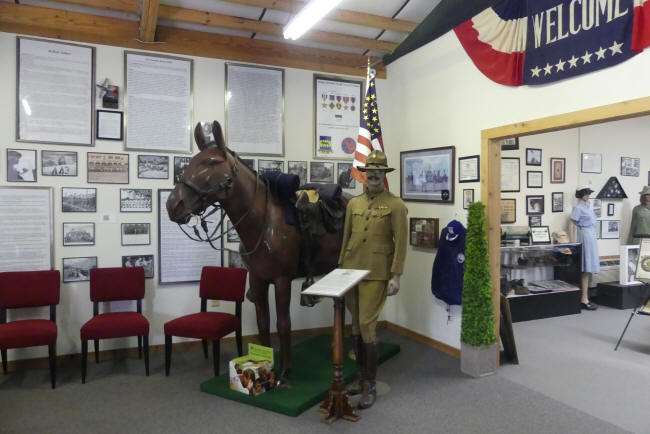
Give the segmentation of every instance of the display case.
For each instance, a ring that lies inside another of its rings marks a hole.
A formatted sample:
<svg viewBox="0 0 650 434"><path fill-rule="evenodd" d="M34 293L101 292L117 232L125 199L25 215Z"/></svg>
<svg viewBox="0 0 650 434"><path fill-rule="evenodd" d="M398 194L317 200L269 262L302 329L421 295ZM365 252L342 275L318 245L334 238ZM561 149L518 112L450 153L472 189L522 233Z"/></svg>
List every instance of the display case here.
<svg viewBox="0 0 650 434"><path fill-rule="evenodd" d="M501 247L501 292L506 295L510 304L513 322L545 318L580 313L581 309L580 304L581 299L580 288L582 261L582 246L578 243L558 244L523 246Z"/></svg>

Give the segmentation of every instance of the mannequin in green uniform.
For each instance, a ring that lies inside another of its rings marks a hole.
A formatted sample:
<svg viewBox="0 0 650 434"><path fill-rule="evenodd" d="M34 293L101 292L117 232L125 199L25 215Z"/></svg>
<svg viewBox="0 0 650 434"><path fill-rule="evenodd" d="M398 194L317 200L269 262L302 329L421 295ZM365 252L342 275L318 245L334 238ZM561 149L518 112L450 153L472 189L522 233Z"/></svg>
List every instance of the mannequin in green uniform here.
<svg viewBox="0 0 650 434"><path fill-rule="evenodd" d="M366 173L367 183L363 194L352 199L347 206L343 241L339 261L340 268L371 270L370 274L346 295L345 302L352 315L352 341L360 376L348 389L351 394L363 393L358 406L363 409L371 407L376 399L375 381L377 368L377 348L376 323L387 296L396 295L400 286L400 276L403 270L406 251L407 234L406 207L400 199L384 189L384 178L386 173L395 169L388 167L385 154L380 151L372 151L367 158L365 167L358 169Z"/></svg>
<svg viewBox="0 0 650 434"><path fill-rule="evenodd" d="M627 244L633 245L636 244L640 244L642 238L650 238L650 186L645 186L640 193L640 204L633 209L632 218Z"/></svg>

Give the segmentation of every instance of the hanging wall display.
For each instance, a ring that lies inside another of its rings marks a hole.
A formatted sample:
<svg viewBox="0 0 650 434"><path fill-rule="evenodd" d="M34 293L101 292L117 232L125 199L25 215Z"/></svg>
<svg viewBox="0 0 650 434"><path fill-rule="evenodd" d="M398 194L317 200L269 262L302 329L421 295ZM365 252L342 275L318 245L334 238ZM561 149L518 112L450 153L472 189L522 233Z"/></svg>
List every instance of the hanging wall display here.
<svg viewBox="0 0 650 434"><path fill-rule="evenodd" d="M500 220L502 224L516 223L516 199L512 198L512 199L500 199L501 211L501 218Z"/></svg>
<svg viewBox="0 0 650 434"><path fill-rule="evenodd" d="M352 163L348 163L339 162L337 165L337 175L336 182L340 184L342 188L347 189L352 189L356 188L356 180L351 175Z"/></svg>
<svg viewBox="0 0 650 434"><path fill-rule="evenodd" d="M150 223L121 223L121 246L140 245L151 245Z"/></svg>
<svg viewBox="0 0 650 434"><path fill-rule="evenodd" d="M620 174L623 176L639 177L640 173L640 158L626 157L621 157L621 170Z"/></svg>
<svg viewBox="0 0 650 434"><path fill-rule="evenodd" d="M556 157L550 159L551 164L550 171L550 183L565 183L566 159L564 158L554 158Z"/></svg>
<svg viewBox="0 0 650 434"><path fill-rule="evenodd" d="M564 198L564 193L562 192L553 192L551 197L552 199L552 212L563 212Z"/></svg>
<svg viewBox="0 0 650 434"><path fill-rule="evenodd" d="M344 159L349 160L353 158L356 147L356 141L359 131L361 110L359 109L362 99L362 91L363 81L346 80L314 74L314 123L315 127L314 150L313 156L317 159Z"/></svg>
<svg viewBox="0 0 650 434"><path fill-rule="evenodd" d="M590 153L581 153L581 173L602 173L602 154Z"/></svg>
<svg viewBox="0 0 650 434"><path fill-rule="evenodd" d="M461 157L458 159L459 173L459 183L472 182L476 182L480 181L480 155L473 155L475 156Z"/></svg>
<svg viewBox="0 0 650 434"><path fill-rule="evenodd" d="M640 248L636 270L635 278L646 283L650 283L650 239L642 239L641 241Z"/></svg>
<svg viewBox="0 0 650 434"><path fill-rule="evenodd" d="M453 204L455 199L455 146L444 147L400 152L400 192L402 200L445 203Z"/></svg>
<svg viewBox="0 0 650 434"><path fill-rule="evenodd" d="M124 56L125 78L125 102L126 120L125 149L183 153L190 153L192 149L191 129L192 125L192 91L193 59L151 54L147 54L125 51Z"/></svg>
<svg viewBox="0 0 650 434"><path fill-rule="evenodd" d="M611 176L598 194L596 198L603 199L620 199L627 198L627 196L616 176Z"/></svg>
<svg viewBox="0 0 650 434"><path fill-rule="evenodd" d="M7 156L7 176L6 178L8 182L36 182L37 178L37 150L19 149L13 149L7 148L6 152Z"/></svg>
<svg viewBox="0 0 650 434"><path fill-rule="evenodd" d="M80 223L74 222L65 222L63 225L63 246L91 245L95 245L95 224L91 222Z"/></svg>
<svg viewBox="0 0 650 434"><path fill-rule="evenodd" d="M12 271L45 270L53 269L54 265L53 260L54 256L53 245L54 236L53 231L53 189L49 187L10 187L2 186L0 190L0 225L3 229L0 233L0 272Z"/></svg>
<svg viewBox="0 0 650 434"><path fill-rule="evenodd" d="M85 145L94 145L93 124L95 77L95 48L87 46L21 37L17 37L16 141L58 144Z"/></svg>
<svg viewBox="0 0 650 434"><path fill-rule="evenodd" d="M315 183L334 183L334 162L330 162L310 161L310 174L309 181Z"/></svg>
<svg viewBox="0 0 650 434"><path fill-rule="evenodd" d="M129 154L105 153L87 152L87 183L129 184Z"/></svg>
<svg viewBox="0 0 650 434"><path fill-rule="evenodd" d="M112 140L119 141L123 140L123 113L119 111L101 110L97 110L96 119L96 138L103 140Z"/></svg>
<svg viewBox="0 0 650 434"><path fill-rule="evenodd" d="M520 192L520 159L517 157L503 157L501 160L501 192Z"/></svg>
<svg viewBox="0 0 650 434"><path fill-rule="evenodd" d="M603 220L601 227L601 239L619 239L620 237L619 233L620 229L620 221L616 220Z"/></svg>
<svg viewBox="0 0 650 434"><path fill-rule="evenodd" d="M542 149L536 148L526 148L526 165L537 166L541 166L542 162Z"/></svg>
<svg viewBox="0 0 650 434"><path fill-rule="evenodd" d="M214 250L209 243L193 241L183 231L180 226L169 219L166 208L166 202L172 190L159 188L158 193L158 237L159 283L196 282L200 280L201 271L204 266L223 266L223 256L222 249ZM208 225L209 234L213 232L220 219L221 212L217 211ZM185 231L194 236L194 229L184 224ZM217 248L222 246L222 238L213 243ZM213 208L208 207L207 213Z"/></svg>
<svg viewBox="0 0 650 434"><path fill-rule="evenodd" d="M526 215L544 215L544 195L526 195Z"/></svg>
<svg viewBox="0 0 650 434"><path fill-rule="evenodd" d="M90 281L90 270L98 267L98 260L96 256L92 257L82 257L62 258L62 266L63 282L65 283L85 281Z"/></svg>
<svg viewBox="0 0 650 434"><path fill-rule="evenodd" d="M41 153L41 174L45 176L77 176L78 172L78 156L77 152L69 151L51 151L43 150Z"/></svg>
<svg viewBox="0 0 650 434"><path fill-rule="evenodd" d="M439 236L440 232L439 227L439 218L433 218L411 217L409 220L409 244L416 247L425 248L437 248L439 243Z"/></svg>
<svg viewBox="0 0 650 434"><path fill-rule="evenodd" d="M543 186L543 172L541 171L527 171L527 188L542 188Z"/></svg>
<svg viewBox="0 0 650 434"><path fill-rule="evenodd" d="M225 113L226 117L226 142L229 148L241 154L275 156L284 156L284 69L261 67L230 63L226 63Z"/></svg>
<svg viewBox="0 0 650 434"><path fill-rule="evenodd" d="M307 183L307 161L288 161L288 173L297 175L300 180L300 185L303 185Z"/></svg>

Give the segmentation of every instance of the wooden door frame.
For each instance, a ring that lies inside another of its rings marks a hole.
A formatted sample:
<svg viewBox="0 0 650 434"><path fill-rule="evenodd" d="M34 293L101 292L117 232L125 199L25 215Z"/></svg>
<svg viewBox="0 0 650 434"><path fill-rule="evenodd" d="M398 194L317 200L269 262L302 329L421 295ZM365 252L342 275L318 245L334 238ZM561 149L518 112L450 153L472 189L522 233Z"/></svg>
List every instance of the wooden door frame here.
<svg viewBox="0 0 650 434"><path fill-rule="evenodd" d="M482 130L481 135L481 200L486 206L486 218L492 289L492 298L495 315L495 329L498 337L499 331L500 305L500 246L501 228L500 217L501 151L499 140L504 138L525 136L561 130L643 116L650 114L650 96L637 99L621 102L533 120Z"/></svg>

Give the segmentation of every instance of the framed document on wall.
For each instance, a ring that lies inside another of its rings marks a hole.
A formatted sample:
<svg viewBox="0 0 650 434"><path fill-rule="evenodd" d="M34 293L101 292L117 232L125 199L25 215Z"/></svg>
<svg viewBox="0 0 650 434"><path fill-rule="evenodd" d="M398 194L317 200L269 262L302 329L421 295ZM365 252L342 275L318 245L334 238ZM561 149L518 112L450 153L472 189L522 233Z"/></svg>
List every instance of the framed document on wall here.
<svg viewBox="0 0 650 434"><path fill-rule="evenodd" d="M53 269L53 187L0 187L0 220L0 225L4 230L0 231L0 272L13 271L44 270Z"/></svg>
<svg viewBox="0 0 650 434"><path fill-rule="evenodd" d="M95 47L22 37L17 37L16 141L28 142L94 146L93 126L95 75Z"/></svg>
<svg viewBox="0 0 650 434"><path fill-rule="evenodd" d="M282 69L230 63L226 63L226 87L225 102L226 124L225 130L228 147L238 153L251 155L284 156L284 70Z"/></svg>
<svg viewBox="0 0 650 434"><path fill-rule="evenodd" d="M314 159L338 159L349 160L353 158L356 147L356 141L359 133L361 96L363 82L314 74L314 116L315 120Z"/></svg>
<svg viewBox="0 0 650 434"><path fill-rule="evenodd" d="M223 249L215 250L206 242L193 241L183 231L180 226L169 219L166 208L166 202L172 190L166 189L158 189L158 228L159 232L158 237L159 283L168 283L195 282L200 280L201 271L203 266L223 266ZM221 211L219 209L214 215L213 221L208 224L208 232L212 233L220 218ZM186 225L183 225L186 232L194 237L194 229ZM215 246L222 247L223 238L214 242ZM202 229L198 229L203 233Z"/></svg>
<svg viewBox="0 0 650 434"><path fill-rule="evenodd" d="M193 65L192 59L152 54L146 54L126 51L124 55L125 75L125 100L126 120L125 149L182 153L191 153L192 103L192 87Z"/></svg>

